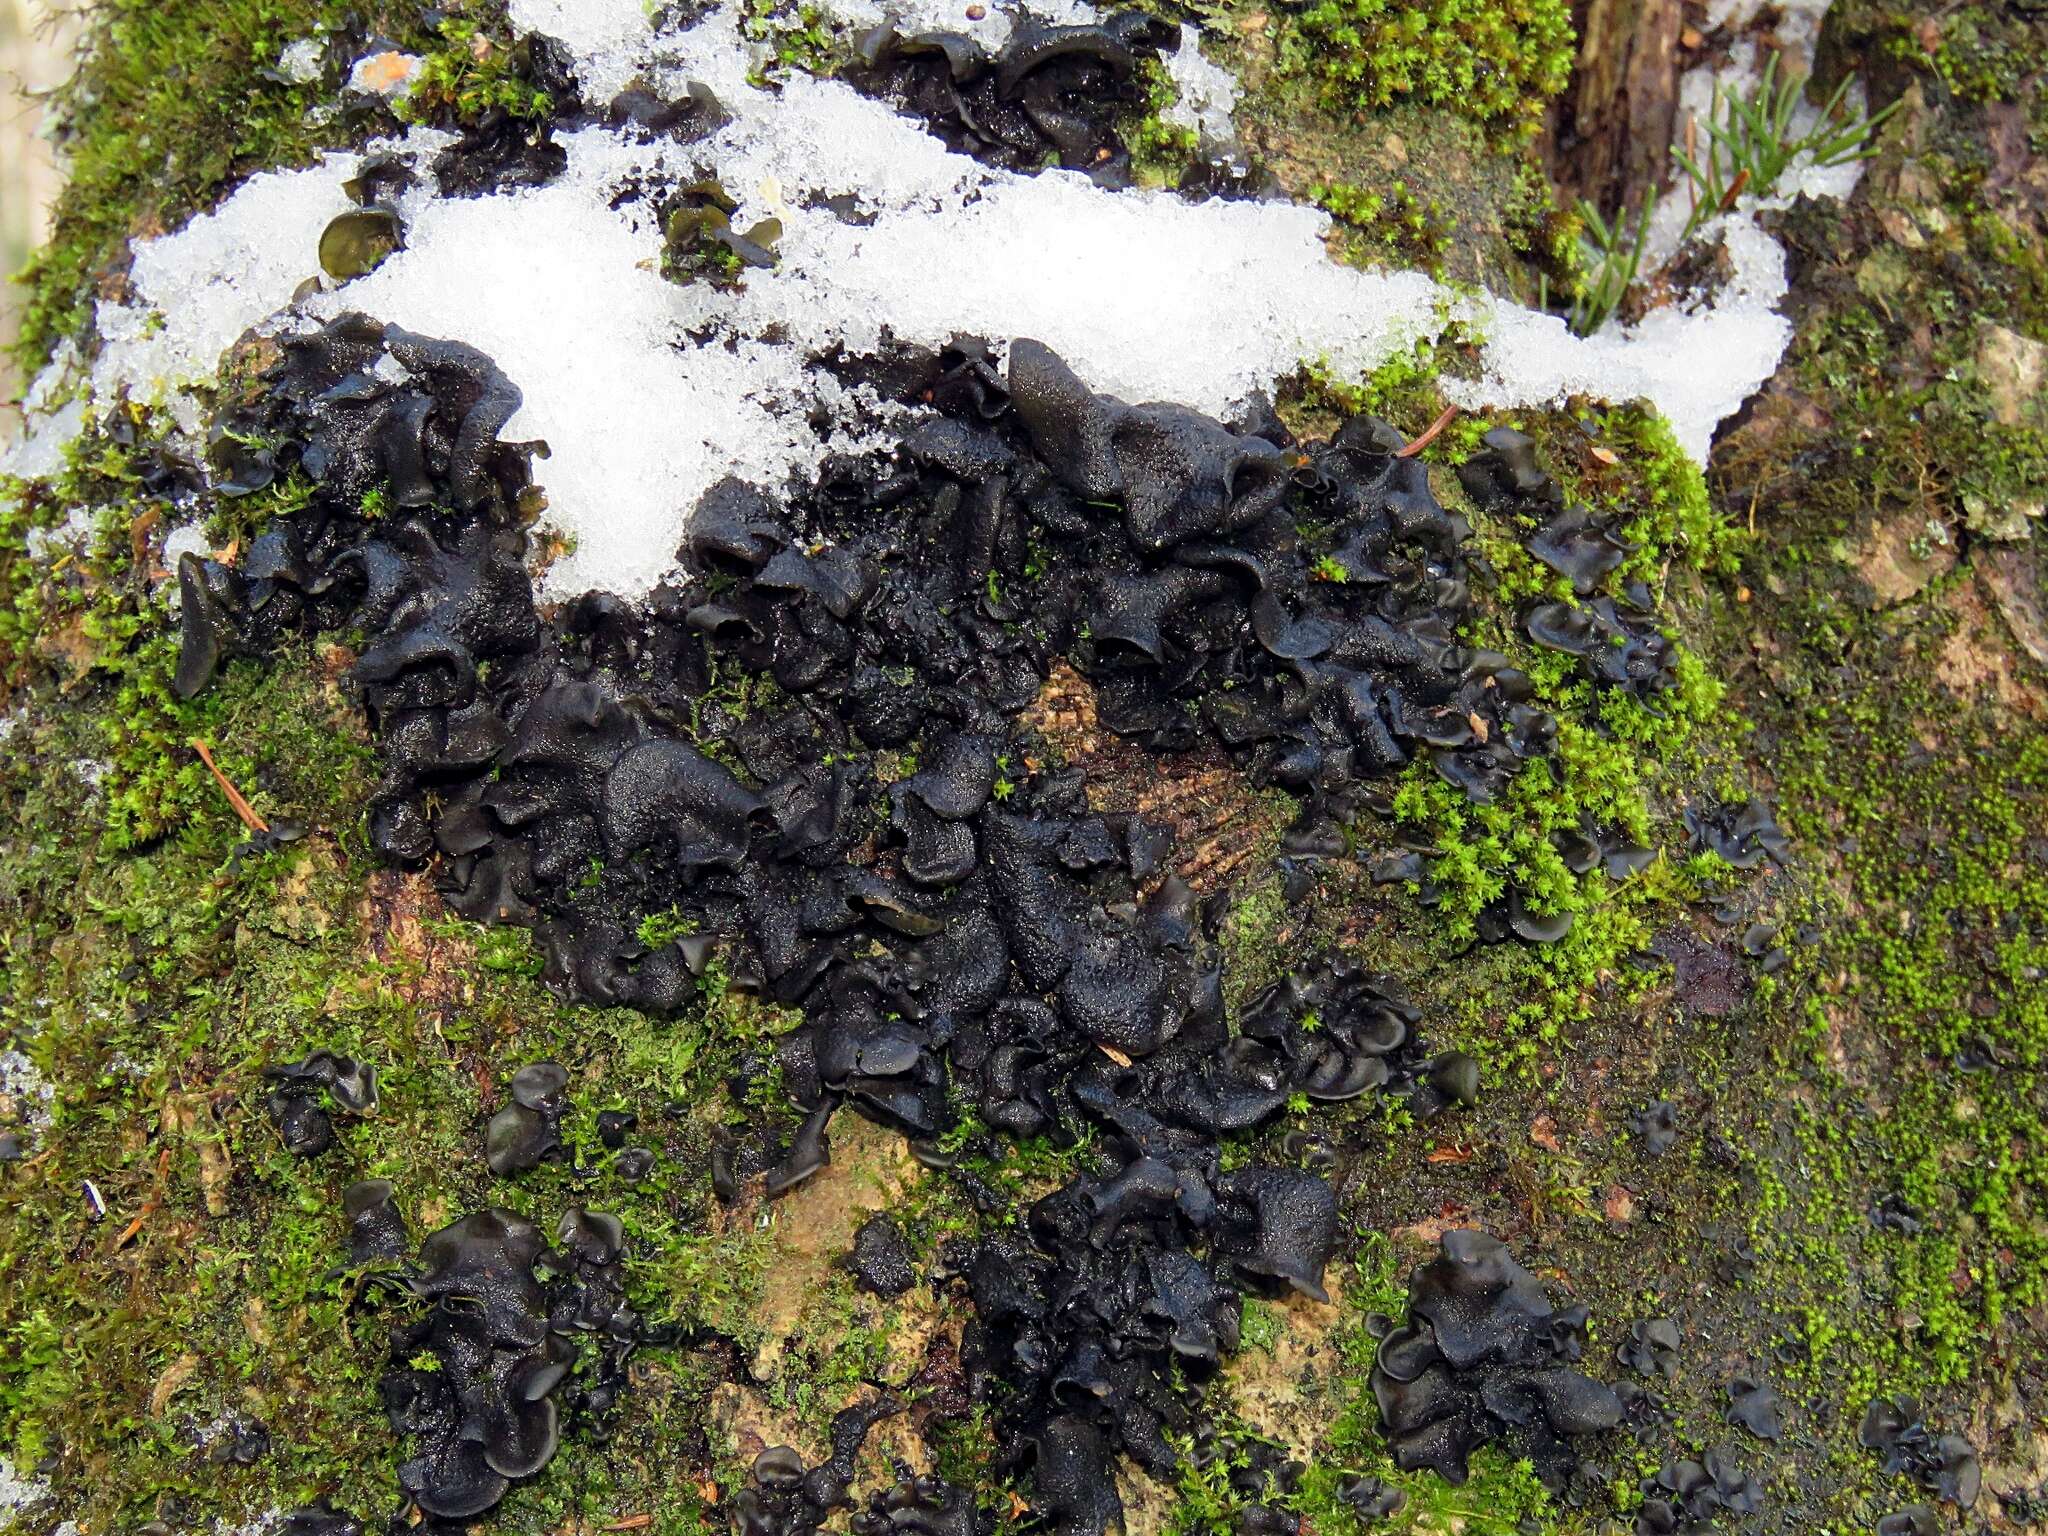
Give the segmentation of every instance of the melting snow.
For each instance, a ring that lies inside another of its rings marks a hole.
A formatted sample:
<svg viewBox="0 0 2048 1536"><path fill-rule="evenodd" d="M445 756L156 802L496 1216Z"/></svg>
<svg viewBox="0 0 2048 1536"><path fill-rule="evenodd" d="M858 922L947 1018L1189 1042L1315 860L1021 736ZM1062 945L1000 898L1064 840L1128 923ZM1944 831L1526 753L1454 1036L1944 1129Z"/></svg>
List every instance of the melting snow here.
<svg viewBox="0 0 2048 1536"><path fill-rule="evenodd" d="M1099 19L1097 8L1083 0L1036 0L1025 8L1001 0L827 0L823 8L843 20L864 27L890 20L905 32L947 31L968 35L992 50L1007 40L1017 19L1026 12L1048 23L1063 25L1085 24Z"/></svg>
<svg viewBox="0 0 2048 1536"><path fill-rule="evenodd" d="M54 1088L23 1052L11 1048L0 1052L0 1095L12 1101L13 1115L16 1122L32 1129L41 1129L49 1123L51 1103L54 1097ZM5 1492L5 1482L0 1480L0 1494ZM0 1510L6 1509L4 1499L0 1499Z"/></svg>
<svg viewBox="0 0 2048 1536"><path fill-rule="evenodd" d="M1203 143L1228 143L1234 140L1233 113L1240 94L1235 76L1202 55L1198 28L1182 22L1180 46L1167 60L1168 71L1177 91L1177 100L1162 114L1168 122L1196 131Z"/></svg>
<svg viewBox="0 0 2048 1536"><path fill-rule="evenodd" d="M305 38L293 42L284 49L278 62L278 71L286 79L295 83L311 83L321 76L324 50L322 42L316 38Z"/></svg>
<svg viewBox="0 0 2048 1536"><path fill-rule="evenodd" d="M0 1456L0 1516L13 1517L50 1495L50 1486L46 1481L18 1472L9 1459Z"/></svg>
<svg viewBox="0 0 2048 1536"><path fill-rule="evenodd" d="M354 154L330 154L306 170L254 177L212 213L196 217L174 235L136 243L130 279L136 297L128 304L101 303L96 318L105 344L91 376L95 392L105 398L123 390L146 399L161 388L213 375L227 346L289 301L298 285L318 270L316 254L320 230L335 216L354 206L341 188L359 162Z"/></svg>
<svg viewBox="0 0 2048 1536"><path fill-rule="evenodd" d="M1656 402L1689 452L1704 460L1714 428L1772 373L1790 332L1774 307L1784 290L1783 256L1746 214L1725 221L1736 280L1710 309L1658 312L1633 329L1576 339L1558 318L1442 288L1417 273L1362 272L1328 260L1321 211L1280 202L1188 202L1165 192L1106 192L1069 172L1020 177L949 153L916 123L838 83L798 76L774 92L747 83L758 52L741 37L732 0L685 33L654 38L639 0L513 0L515 23L561 37L595 99L645 75L675 94L691 78L711 84L733 120L703 144L639 146L596 126L562 136L569 168L553 185L475 200L438 199L423 185L403 201L407 246L373 273L279 315L311 272L320 229L349 204L341 189L357 158L336 154L305 170L260 176L179 233L137 246L129 302L101 305L94 391L154 395L207 376L246 328L306 326L351 308L483 348L523 390L525 403L504 434L550 444L537 472L572 551L549 569L549 593L560 598L594 587L643 594L667 574L688 512L707 485L729 473L772 484L887 430L889 412L863 391L847 391L809 360L830 348L868 349L888 338L937 345L960 333L1042 339L1094 386L1137 400L1174 399L1220 414L1311 358L1353 376L1459 320L1486 338L1481 380L1454 388L1464 404L1535 404L1575 392ZM664 282L651 210L615 195L635 178L663 171L694 181L708 166L743 205L735 223L773 214L784 223L779 265L732 293ZM1193 122L1226 126L1235 88L1186 31L1173 71ZM905 24L1008 27L1001 5L970 24L962 0L918 0ZM23 452L44 465L77 425L49 417ZM846 223L821 203L851 196L871 222ZM446 137L417 129L398 145L428 157ZM837 0L848 16L872 0Z"/></svg>

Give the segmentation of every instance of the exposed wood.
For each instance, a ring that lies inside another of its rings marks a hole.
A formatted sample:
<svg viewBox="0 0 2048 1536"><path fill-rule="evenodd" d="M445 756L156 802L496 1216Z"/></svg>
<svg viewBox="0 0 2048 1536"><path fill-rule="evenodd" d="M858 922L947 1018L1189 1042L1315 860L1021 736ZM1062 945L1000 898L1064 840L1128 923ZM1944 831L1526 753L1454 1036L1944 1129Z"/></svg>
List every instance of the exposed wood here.
<svg viewBox="0 0 2048 1536"><path fill-rule="evenodd" d="M1554 108L1547 157L1562 200L1589 198L1607 215L1638 204L1644 187L1661 185L1669 167L1681 70L1679 47L1683 18L1682 0L1574 0L1574 20L1580 40L1573 82Z"/></svg>

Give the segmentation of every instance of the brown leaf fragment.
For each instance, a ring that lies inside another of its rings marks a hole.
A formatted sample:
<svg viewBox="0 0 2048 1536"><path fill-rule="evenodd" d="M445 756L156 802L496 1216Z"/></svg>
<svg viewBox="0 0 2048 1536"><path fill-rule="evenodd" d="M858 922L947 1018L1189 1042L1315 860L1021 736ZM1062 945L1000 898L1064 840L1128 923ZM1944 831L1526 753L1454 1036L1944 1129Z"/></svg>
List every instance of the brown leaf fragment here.
<svg viewBox="0 0 2048 1536"><path fill-rule="evenodd" d="M149 1411L152 1418L161 1417L174 1396L195 1375L200 1363L199 1357L193 1353L180 1356L169 1365L155 1383L149 1398Z"/></svg>

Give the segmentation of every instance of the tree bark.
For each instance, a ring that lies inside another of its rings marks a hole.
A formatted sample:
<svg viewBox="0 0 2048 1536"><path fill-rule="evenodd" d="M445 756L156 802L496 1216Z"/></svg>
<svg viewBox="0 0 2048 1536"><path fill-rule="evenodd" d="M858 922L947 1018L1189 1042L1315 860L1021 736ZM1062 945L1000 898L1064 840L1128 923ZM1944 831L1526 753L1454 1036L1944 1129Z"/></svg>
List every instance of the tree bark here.
<svg viewBox="0 0 2048 1536"><path fill-rule="evenodd" d="M1572 84L1553 108L1546 159L1562 200L1589 199L1606 215L1637 204L1646 186L1660 185L1669 168L1680 76L1678 50L1683 14L1682 0L1574 0L1574 20L1581 40Z"/></svg>

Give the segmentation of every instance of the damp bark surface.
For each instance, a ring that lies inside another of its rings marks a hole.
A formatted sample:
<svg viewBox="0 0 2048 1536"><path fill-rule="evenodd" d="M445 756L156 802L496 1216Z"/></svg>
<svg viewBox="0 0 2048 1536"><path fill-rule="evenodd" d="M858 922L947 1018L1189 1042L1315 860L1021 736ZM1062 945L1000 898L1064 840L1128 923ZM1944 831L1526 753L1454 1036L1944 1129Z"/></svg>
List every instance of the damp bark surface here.
<svg viewBox="0 0 2048 1536"><path fill-rule="evenodd" d="M114 411L0 522L0 1266L0 1510L23 1532L145 1526L343 1536L407 1514L507 1531L1198 1532L2029 1531L2048 1518L2048 1093L2045 427L2028 385L2048 344L2048 120L2025 11L1842 0L1819 53L1894 111L1854 197L1771 215L1790 256L1792 348L1697 476L1645 413L1588 404L1440 421L1450 347L1348 386L1308 371L1237 421L1097 395L1026 338L967 339L945 355L838 360L904 405L872 462L709 506L670 593L648 605L537 600L547 461L497 441L518 389L487 357L368 318L307 347L239 347L205 409L222 430L192 458L147 411ZM148 33L105 31L72 111L81 176L37 281L32 329L52 337L121 283L120 242L317 143L279 55L317 25L426 53L448 90L451 186L495 196L556 173L531 97L574 88L487 6L452 16L171 4ZM1444 221L1458 261L1535 286L1527 189L1619 207L1664 173L1679 71L1731 43L1691 9L1589 4L1545 135L1505 140L1442 106L1336 104L1295 50L1292 14L1237 5L1200 19L1212 58L1243 63L1245 138L1289 193L1341 179ZM1006 50L811 31L803 12L760 9L769 71L850 68L952 144L1159 187L1162 136L1143 105L1173 29L1141 20ZM581 106L687 136L712 115L701 96ZM977 110L1003 71L1043 72L1015 122ZM206 496L203 548L166 552L166 511ZM62 563L28 553L80 509L98 530ZM1394 214L1366 259L1429 259ZM688 280L745 280L700 244Z"/></svg>

